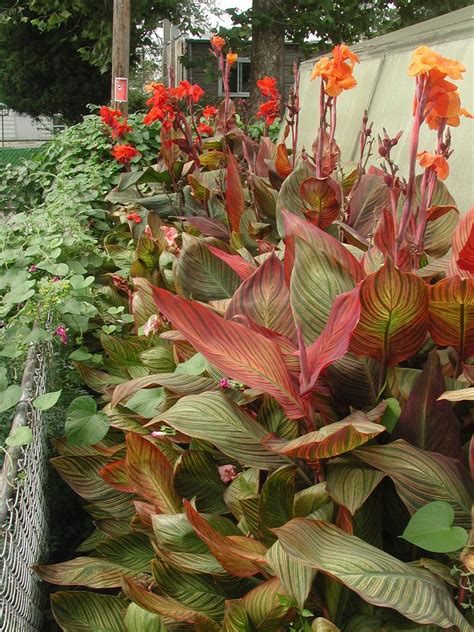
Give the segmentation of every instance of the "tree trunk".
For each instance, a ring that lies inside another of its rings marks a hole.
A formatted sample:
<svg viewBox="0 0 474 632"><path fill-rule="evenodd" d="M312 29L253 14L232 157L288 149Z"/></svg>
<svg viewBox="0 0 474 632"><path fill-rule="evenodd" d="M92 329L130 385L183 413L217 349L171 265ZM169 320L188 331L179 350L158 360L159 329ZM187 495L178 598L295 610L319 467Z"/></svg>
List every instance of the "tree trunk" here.
<svg viewBox="0 0 474 632"><path fill-rule="evenodd" d="M283 95L284 72L285 26L286 15L285 0L253 0L252 9L252 36L251 59L250 90L250 111L252 115L258 110L261 99L257 84L257 80L265 76L276 77L279 90Z"/></svg>

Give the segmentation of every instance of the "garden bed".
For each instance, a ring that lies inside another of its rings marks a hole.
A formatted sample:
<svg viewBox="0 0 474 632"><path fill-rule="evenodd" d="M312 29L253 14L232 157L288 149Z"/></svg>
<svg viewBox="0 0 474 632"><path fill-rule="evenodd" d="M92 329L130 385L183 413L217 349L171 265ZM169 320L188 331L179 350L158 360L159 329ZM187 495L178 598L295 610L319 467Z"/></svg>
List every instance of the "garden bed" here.
<svg viewBox="0 0 474 632"><path fill-rule="evenodd" d="M86 124L94 131L80 149L93 157L77 170L68 160L38 209L48 215L38 234L31 215L13 219L15 231L33 226L34 241L18 264L18 243L2 253L7 266L14 259L29 300L16 300L12 277L5 302L15 321L5 334L4 354L13 354L31 315L44 323L39 337L54 345L57 360L77 373L85 385L76 392L49 392L45 405L66 407L64 436L54 438L53 467L81 498L92 523L75 552L59 563L34 567L44 581L61 588L51 596L53 616L62 630L101 629L128 632L157 629L365 632L369 630L471 630L471 486L469 453L472 424L474 288L474 209L462 217L444 182L449 171L450 140L446 130L459 105L447 80L462 78L461 66L426 49L416 50L411 68L417 94L410 172L403 181L390 154L400 137L380 136L375 160L376 137L366 117L362 121L358 164L342 166L336 141L337 99L355 85L356 57L343 45L317 64L314 75L321 78L321 116L312 155L297 155L299 95L290 96L284 142L273 144L267 133L277 114L279 97L274 78L261 80L263 137L251 140L229 96L227 81L235 55L225 56L221 37L211 43L224 80L225 98L220 108L202 107L203 91L186 82L171 90L158 83L150 86L149 111L143 120L124 121L119 112L104 108ZM57 257L40 258L51 218L60 235L75 234L74 240L62 239ZM433 154L416 145L419 126L433 125ZM445 91L454 111L444 117L439 93Z"/></svg>

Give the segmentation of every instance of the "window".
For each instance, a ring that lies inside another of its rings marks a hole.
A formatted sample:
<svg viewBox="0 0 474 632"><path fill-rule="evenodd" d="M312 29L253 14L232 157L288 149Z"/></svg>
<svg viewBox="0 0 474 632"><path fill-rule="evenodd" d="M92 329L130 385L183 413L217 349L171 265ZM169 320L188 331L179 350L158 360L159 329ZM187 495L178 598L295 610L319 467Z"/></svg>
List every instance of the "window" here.
<svg viewBox="0 0 474 632"><path fill-rule="evenodd" d="M238 58L238 59L231 69L229 81L230 91L230 95L233 97L248 97L250 94L250 58ZM223 90L222 79L219 79L219 96L223 96Z"/></svg>

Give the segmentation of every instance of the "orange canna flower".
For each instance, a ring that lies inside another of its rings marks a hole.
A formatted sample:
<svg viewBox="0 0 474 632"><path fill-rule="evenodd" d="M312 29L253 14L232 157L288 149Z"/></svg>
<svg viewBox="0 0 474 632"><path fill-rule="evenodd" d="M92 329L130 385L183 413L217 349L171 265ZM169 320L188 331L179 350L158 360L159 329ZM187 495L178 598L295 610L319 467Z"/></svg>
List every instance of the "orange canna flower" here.
<svg viewBox="0 0 474 632"><path fill-rule="evenodd" d="M432 154L428 152L424 151L425 152L418 153L417 156L420 166L426 169L430 168L436 171L437 176L440 180L444 180L448 177L449 173L449 166L448 162L445 157L439 154Z"/></svg>
<svg viewBox="0 0 474 632"><path fill-rule="evenodd" d="M226 42L225 43L225 39L219 36L215 36L211 38L211 44L214 49L218 51L221 51Z"/></svg>
<svg viewBox="0 0 474 632"><path fill-rule="evenodd" d="M466 70L464 65L455 60L444 57L426 46L419 46L414 52L412 62L408 70L409 76L414 76L430 72L432 70L436 70L452 79L463 79L462 73Z"/></svg>
<svg viewBox="0 0 474 632"><path fill-rule="evenodd" d="M227 64L230 66L234 64L237 60L238 56L238 54L230 52L227 55L226 60L227 58Z"/></svg>
<svg viewBox="0 0 474 632"><path fill-rule="evenodd" d="M321 58L316 64L311 75L312 80L317 77L321 77L325 83L325 91L328 96L334 97L339 95L344 90L352 89L358 84L352 74L354 65L360 60L346 45L342 44L334 47L333 52L333 58L325 57Z"/></svg>

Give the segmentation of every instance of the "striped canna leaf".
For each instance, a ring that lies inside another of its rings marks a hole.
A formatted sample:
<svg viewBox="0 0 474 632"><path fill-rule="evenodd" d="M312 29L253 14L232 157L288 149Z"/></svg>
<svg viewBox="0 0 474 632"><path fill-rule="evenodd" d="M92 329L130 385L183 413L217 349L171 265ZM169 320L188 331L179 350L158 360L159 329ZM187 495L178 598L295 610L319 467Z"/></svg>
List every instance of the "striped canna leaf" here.
<svg viewBox="0 0 474 632"><path fill-rule="evenodd" d="M109 630L116 632L128 632L123 619L128 604L127 600L114 596L81 591L73 592L57 592L51 595L51 606L54 618L61 628L72 632L88 630L102 631Z"/></svg>
<svg viewBox="0 0 474 632"><path fill-rule="evenodd" d="M183 248L177 262L175 272L175 280L181 294L188 298L194 298L195 300L206 301L231 298L240 283L239 275L221 259L215 256L207 246L211 244L216 244L216 240L209 238L200 238L183 233Z"/></svg>
<svg viewBox="0 0 474 632"><path fill-rule="evenodd" d="M407 564L329 523L298 518L275 530L284 550L295 560L336 578L366 601L374 605L395 609L408 618L420 624L435 624L443 628L457 626L460 632L470 632L471 627L457 609L445 584L439 578L427 571Z"/></svg>
<svg viewBox="0 0 474 632"><path fill-rule="evenodd" d="M188 436L210 442L225 454L243 464L267 470L275 470L286 462L280 455L272 453L260 443L268 433L266 428L231 401L221 392L209 392L194 396L183 397L172 407L157 418L164 421L177 430Z"/></svg>
<svg viewBox="0 0 474 632"><path fill-rule="evenodd" d="M472 485L467 472L459 460L450 458L440 454L419 449L401 439L389 444L358 448L352 453L360 460L388 475L392 480L400 498L407 508L411 515L427 503L436 500L443 500L447 502L453 507L455 514L455 525L470 529L471 515Z"/></svg>
<svg viewBox="0 0 474 632"><path fill-rule="evenodd" d="M222 319L205 306L187 300L155 287L153 293L158 308L188 340L194 347L206 357L211 364L232 378L242 382L256 389L262 390L276 398L290 419L299 419L307 414L307 402L300 398L286 366L279 348L273 341L239 323Z"/></svg>
<svg viewBox="0 0 474 632"><path fill-rule="evenodd" d="M226 185L226 205L229 223L233 232L240 233L240 221L245 209L244 194L240 176L238 164L232 153L228 151L227 158Z"/></svg>
<svg viewBox="0 0 474 632"><path fill-rule="evenodd" d="M356 448L385 431L385 427L375 421L381 417L385 409L385 405L381 404L368 413L357 411L340 421L329 424L316 431L309 433L291 441L282 443L278 450L283 455L300 458L305 460L312 461L319 459L333 457L350 451Z"/></svg>
<svg viewBox="0 0 474 632"><path fill-rule="evenodd" d="M192 623L197 632L218 632L220 628L215 621L203 613L186 606L178 601L169 597L155 594L147 590L140 585L130 580L124 576L122 584L123 591L128 598L142 608L148 611L179 622Z"/></svg>
<svg viewBox="0 0 474 632"><path fill-rule="evenodd" d="M429 288L429 331L434 341L441 346L450 346L456 349L459 358L463 360L474 354L474 279L462 279L458 277L451 277L442 280Z"/></svg>
<svg viewBox="0 0 474 632"><path fill-rule="evenodd" d="M259 325L290 338L294 336L295 328L291 310L289 293L284 281L284 272L283 265L275 254L271 254L252 276L242 283L235 293L226 311L226 319L238 315L243 314Z"/></svg>
<svg viewBox="0 0 474 632"><path fill-rule="evenodd" d="M255 539L242 536L225 536L221 534L203 517L194 509L188 500L183 501L187 518L197 534L207 545L215 557L230 574L240 577L250 577L258 573L266 564L265 555L268 549L262 543Z"/></svg>
<svg viewBox="0 0 474 632"><path fill-rule="evenodd" d="M147 439L135 433L129 433L126 438L127 448L125 467L130 487L140 496L157 508L162 513L179 513L181 509L181 502L174 489L173 482L174 474L171 464L157 446Z"/></svg>
<svg viewBox="0 0 474 632"><path fill-rule="evenodd" d="M357 355L367 355L381 362L387 366L392 366L413 356L422 346L426 338L428 325L428 291L424 282L414 274L400 272L388 258L384 267L361 282L360 291L361 316L358 324L352 336L350 350Z"/></svg>

